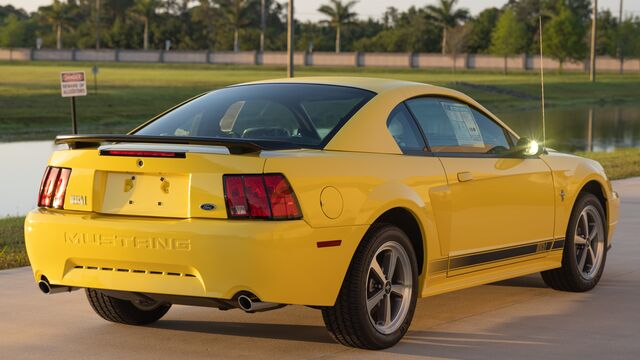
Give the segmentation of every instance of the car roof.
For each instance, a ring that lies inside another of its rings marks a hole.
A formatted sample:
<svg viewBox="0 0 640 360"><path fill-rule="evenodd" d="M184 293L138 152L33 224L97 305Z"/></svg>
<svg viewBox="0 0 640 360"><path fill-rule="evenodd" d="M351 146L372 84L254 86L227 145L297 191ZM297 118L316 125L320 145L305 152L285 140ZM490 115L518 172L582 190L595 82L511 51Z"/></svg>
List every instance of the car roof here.
<svg viewBox="0 0 640 360"><path fill-rule="evenodd" d="M320 76L316 77L303 77L274 79L250 82L233 86L260 84L290 84L294 83L342 86L364 89L378 94L355 114L338 132L324 148L328 150L392 153L402 153L396 142L391 136L387 129L387 118L391 111L398 104L407 99L426 95L443 96L462 101L482 111L516 137L518 136L508 126L483 106L467 95L452 89L412 81L365 77L347 77L341 76L329 77Z"/></svg>
<svg viewBox="0 0 640 360"><path fill-rule="evenodd" d="M409 81L382 78L362 77L349 77L337 76L333 77L323 76L315 76L311 77L305 77L285 78L264 80L245 83L237 85L280 83L293 83L316 84L343 86L358 88L374 92L379 93L404 87L412 87L419 86L424 88L427 93L429 88L434 90L439 89L441 93L443 88L427 84Z"/></svg>

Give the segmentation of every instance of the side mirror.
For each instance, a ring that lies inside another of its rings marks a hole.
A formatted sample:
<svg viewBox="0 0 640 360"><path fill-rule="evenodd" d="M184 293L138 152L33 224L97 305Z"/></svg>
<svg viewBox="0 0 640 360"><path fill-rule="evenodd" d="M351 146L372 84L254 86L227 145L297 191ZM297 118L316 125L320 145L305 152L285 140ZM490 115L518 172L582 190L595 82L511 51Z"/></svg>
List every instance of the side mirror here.
<svg viewBox="0 0 640 360"><path fill-rule="evenodd" d="M516 153L525 156L536 156L541 155L544 151L544 147L539 144L534 140L529 139L525 137L521 137L518 141L516 145Z"/></svg>

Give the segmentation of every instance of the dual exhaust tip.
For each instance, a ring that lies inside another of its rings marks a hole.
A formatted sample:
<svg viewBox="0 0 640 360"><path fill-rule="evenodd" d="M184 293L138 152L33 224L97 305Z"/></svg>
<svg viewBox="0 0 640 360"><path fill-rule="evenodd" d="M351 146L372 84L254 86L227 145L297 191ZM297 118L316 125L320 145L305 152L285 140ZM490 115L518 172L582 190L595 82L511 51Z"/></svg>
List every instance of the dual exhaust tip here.
<svg viewBox="0 0 640 360"><path fill-rule="evenodd" d="M258 297L250 293L242 293L237 298L237 306L244 311L250 313L259 312L277 309L285 306L285 304L266 302L260 301ZM78 289L73 287L49 284L48 279L43 275L38 283L38 287L43 293L48 295L67 292L71 292Z"/></svg>

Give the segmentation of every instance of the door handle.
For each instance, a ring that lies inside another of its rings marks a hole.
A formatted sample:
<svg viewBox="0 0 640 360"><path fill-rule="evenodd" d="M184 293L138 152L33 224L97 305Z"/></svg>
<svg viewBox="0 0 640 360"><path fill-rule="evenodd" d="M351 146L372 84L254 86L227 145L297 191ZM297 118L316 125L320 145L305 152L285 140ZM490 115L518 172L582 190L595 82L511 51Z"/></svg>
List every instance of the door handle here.
<svg viewBox="0 0 640 360"><path fill-rule="evenodd" d="M473 174L470 172L459 172L457 175L459 182L465 182L470 181L474 179Z"/></svg>

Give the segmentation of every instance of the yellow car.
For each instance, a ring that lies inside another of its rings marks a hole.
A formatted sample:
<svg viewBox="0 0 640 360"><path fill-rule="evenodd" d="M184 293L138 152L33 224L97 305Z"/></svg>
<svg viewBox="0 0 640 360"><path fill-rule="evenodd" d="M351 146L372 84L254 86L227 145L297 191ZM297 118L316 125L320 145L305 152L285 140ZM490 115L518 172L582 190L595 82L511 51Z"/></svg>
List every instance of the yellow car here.
<svg viewBox="0 0 640 360"><path fill-rule="evenodd" d="M305 305L320 309L329 332L343 345L379 350L396 344L409 328L418 298L538 272L551 288L569 291L588 291L599 282L618 217L619 199L599 163L546 149L516 134L490 112L466 95L449 89L405 81L340 77L286 79L235 85L200 95L152 119L125 135L58 136L57 143L69 145L52 155L42 183L37 207L25 221L26 244L36 282L45 294L84 288L92 308L106 320L128 324L149 324L161 318L174 303L258 312L290 304Z"/></svg>

